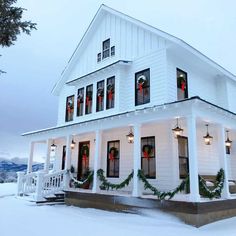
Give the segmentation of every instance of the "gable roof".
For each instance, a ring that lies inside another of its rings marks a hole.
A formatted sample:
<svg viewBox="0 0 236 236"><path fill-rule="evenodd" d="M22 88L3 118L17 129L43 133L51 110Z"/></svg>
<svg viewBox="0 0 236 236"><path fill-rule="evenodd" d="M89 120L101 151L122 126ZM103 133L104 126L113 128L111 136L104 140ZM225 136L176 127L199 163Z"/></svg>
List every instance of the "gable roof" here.
<svg viewBox="0 0 236 236"><path fill-rule="evenodd" d="M226 76L236 81L236 76L221 66L211 59L206 56L202 53L187 43L183 40L176 37L170 34L156 28L139 20L113 9L103 4L102 4L95 15L87 29L76 48L69 60L66 66L61 74L61 78L59 80L55 85L53 88L52 92L54 95L58 95L61 88L65 82L67 73L72 66L73 62L78 54L79 54L82 48L83 42L89 34L91 30L95 27L96 22L107 12L111 14L115 15L121 18L147 30L163 38L168 41L173 43L185 49L191 53L199 58L199 59L208 64L219 71Z"/></svg>

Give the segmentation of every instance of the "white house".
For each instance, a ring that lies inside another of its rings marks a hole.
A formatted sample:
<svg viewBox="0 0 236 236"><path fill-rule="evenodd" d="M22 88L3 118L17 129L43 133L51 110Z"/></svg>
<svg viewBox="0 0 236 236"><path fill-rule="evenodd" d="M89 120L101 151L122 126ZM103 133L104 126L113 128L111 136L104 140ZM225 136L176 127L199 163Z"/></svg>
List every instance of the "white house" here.
<svg viewBox="0 0 236 236"><path fill-rule="evenodd" d="M187 196L186 201L197 202L201 201L198 176L215 176L220 169L224 170L225 177L221 198L226 199L233 198L229 186L233 186L236 179L236 118L236 76L231 73L183 41L171 35L108 7L103 4L96 14L68 63L59 80L53 89L52 94L59 97L57 126L23 134L30 141L30 150L27 174L19 174L18 185L18 195L34 191L37 200L57 191L62 190L103 194L104 190L99 187L101 183L96 173L98 169L103 169L106 180L114 184L120 184L133 170L133 177L129 185L119 190L115 190L108 192L115 195L124 194L135 197L142 197L146 194L152 194L150 190L145 190L137 172L142 170L147 181L159 191L170 191L176 188L189 174L190 182L190 192ZM37 143L46 143L47 155L44 172L32 173L32 164L34 152L34 148ZM94 172L93 179L89 189L83 190L74 186L76 179L81 182L88 168ZM54 159L53 171L49 171L50 158ZM69 174L71 166L75 173ZM70 180L72 174L75 180Z"/></svg>

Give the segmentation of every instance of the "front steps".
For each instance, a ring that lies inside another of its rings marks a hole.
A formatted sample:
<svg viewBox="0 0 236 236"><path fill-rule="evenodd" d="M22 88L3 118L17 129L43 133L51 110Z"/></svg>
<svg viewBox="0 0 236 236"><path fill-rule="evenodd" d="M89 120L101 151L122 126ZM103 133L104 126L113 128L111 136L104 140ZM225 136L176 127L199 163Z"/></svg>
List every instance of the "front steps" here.
<svg viewBox="0 0 236 236"><path fill-rule="evenodd" d="M45 200L40 201L36 201L36 204L46 204L48 205L61 204L59 203L64 204L65 200L65 193L59 192L61 193L56 193L53 195L45 197Z"/></svg>

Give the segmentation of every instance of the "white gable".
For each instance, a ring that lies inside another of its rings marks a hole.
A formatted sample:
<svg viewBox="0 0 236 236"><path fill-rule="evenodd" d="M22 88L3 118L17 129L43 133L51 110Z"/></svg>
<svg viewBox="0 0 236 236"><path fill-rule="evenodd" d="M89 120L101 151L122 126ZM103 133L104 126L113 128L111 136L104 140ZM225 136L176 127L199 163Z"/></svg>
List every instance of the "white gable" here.
<svg viewBox="0 0 236 236"><path fill-rule="evenodd" d="M236 80L235 76L187 44L183 41L175 37L135 19L112 9L104 5L102 5L98 11L69 61L67 66L62 74L61 78L55 86L53 90L54 95L58 95L63 85L68 81L78 78L119 60L132 60L146 55L152 51L166 46L168 42L182 48L182 50L187 50L192 54L232 79ZM97 53L102 52L102 42L109 38L111 41L111 46L115 46L116 53L114 57L110 58L99 63L97 63Z"/></svg>

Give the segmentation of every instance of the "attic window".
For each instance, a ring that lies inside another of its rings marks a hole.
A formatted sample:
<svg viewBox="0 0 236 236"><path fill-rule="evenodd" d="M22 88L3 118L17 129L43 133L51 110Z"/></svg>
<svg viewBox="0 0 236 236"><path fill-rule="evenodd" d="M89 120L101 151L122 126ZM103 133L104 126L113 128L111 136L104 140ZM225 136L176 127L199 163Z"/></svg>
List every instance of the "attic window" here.
<svg viewBox="0 0 236 236"><path fill-rule="evenodd" d="M100 62L101 60L101 53L98 53L97 56L97 62Z"/></svg>
<svg viewBox="0 0 236 236"><path fill-rule="evenodd" d="M110 56L110 39L106 39L108 40L103 41L102 54L102 58L104 59Z"/></svg>
<svg viewBox="0 0 236 236"><path fill-rule="evenodd" d="M115 46L112 46L111 49L111 56L114 56L115 54Z"/></svg>

